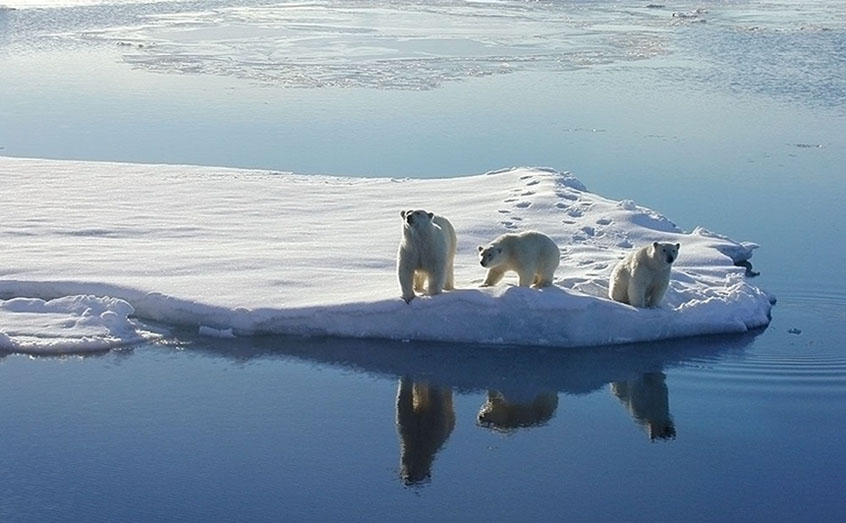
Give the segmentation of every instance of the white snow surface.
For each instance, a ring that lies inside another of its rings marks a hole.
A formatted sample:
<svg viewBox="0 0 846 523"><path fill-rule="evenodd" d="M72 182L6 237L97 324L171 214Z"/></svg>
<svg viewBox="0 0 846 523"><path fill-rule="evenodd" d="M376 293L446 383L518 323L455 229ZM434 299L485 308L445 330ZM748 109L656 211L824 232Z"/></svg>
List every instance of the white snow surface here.
<svg viewBox="0 0 846 523"><path fill-rule="evenodd" d="M740 332L767 325L775 298L748 282L738 263L749 259L757 244L735 241L700 228L685 233L661 214L626 200L616 201L591 193L574 176L549 169L515 168L466 177L438 179L347 178L210 167L59 161L0 157L0 243L0 349L43 352L97 350L139 341L145 335L134 318L195 327L204 335L280 334L568 347L635 342L705 334ZM402 302L396 274L396 253L401 234L400 209L422 208L449 217L459 235L455 265L457 290ZM556 240L563 254L553 287L540 290L516 287L516 275L510 274L495 288L478 288L486 273L477 260L476 249L504 232L540 230ZM614 265L632 248L654 241L680 242L681 248L664 305L656 309L638 309L606 299L608 277Z"/></svg>
<svg viewBox="0 0 846 523"><path fill-rule="evenodd" d="M8 300L0 300L0 350L28 353L58 353L100 351L126 344L138 342L149 338L129 316L134 313L133 307L124 300L108 297L82 296L69 296L48 301L35 298L16 298Z"/></svg>

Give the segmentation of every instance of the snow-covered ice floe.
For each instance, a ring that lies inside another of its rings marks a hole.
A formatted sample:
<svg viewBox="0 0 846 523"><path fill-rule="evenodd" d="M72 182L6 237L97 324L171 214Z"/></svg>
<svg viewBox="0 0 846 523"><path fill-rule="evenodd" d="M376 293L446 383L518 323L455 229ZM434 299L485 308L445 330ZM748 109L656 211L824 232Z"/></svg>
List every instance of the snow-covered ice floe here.
<svg viewBox="0 0 846 523"><path fill-rule="evenodd" d="M0 226L0 307L0 349L34 352L75 351L121 345L143 337L133 318L192 326L208 337L280 334L568 347L623 343L716 333L742 332L768 324L774 297L747 281L742 267L758 245L738 242L700 228L685 233L659 213L627 201L613 201L591 193L572 175L547 169L518 168L450 179L388 179L327 177L209 167L123 164L0 158L0 204L4 218ZM400 209L423 208L448 217L457 229L456 290L406 303L401 300L394 261L401 233ZM505 232L531 229L544 231L561 246L562 256L554 287L538 290L517 287L514 274L494 288L478 288L486 273L476 258L476 248ZM638 309L606 299L608 278L614 264L632 248L654 241L680 242L681 248L664 305L656 309Z"/></svg>
<svg viewBox="0 0 846 523"><path fill-rule="evenodd" d="M134 313L133 307L124 300L108 297L82 296L69 296L46 301L35 298L17 298L0 301L0 350L28 353L56 353L100 351L145 340L152 336L140 329L137 322L128 317Z"/></svg>

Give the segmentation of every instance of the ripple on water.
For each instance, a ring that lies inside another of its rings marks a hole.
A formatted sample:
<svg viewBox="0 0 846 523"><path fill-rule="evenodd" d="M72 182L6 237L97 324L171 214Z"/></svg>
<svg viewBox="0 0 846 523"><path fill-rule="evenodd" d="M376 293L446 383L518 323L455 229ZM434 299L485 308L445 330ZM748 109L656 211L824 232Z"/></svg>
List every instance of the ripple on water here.
<svg viewBox="0 0 846 523"><path fill-rule="evenodd" d="M846 293L836 291L804 291L779 296L779 301L772 324L745 349L728 353L716 353L689 359L675 374L685 384L701 391L723 389L739 392L768 392L825 396L831 394L846 395L846 348L842 341L846 336Z"/></svg>

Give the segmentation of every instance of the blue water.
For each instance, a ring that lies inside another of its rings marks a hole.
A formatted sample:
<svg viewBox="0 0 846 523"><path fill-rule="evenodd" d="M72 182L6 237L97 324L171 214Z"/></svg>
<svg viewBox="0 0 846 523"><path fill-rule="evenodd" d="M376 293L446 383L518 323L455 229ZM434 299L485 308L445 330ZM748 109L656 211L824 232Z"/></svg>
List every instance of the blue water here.
<svg viewBox="0 0 846 523"><path fill-rule="evenodd" d="M493 7L449 0L426 3L399 1L352 3L237 2L126 4L92 1L100 6L0 11L0 154L12 156L238 166L357 176L455 176L515 165L544 165L573 172L594 192L656 208L687 230L697 226L761 244L753 259L757 283L779 297L769 328L749 335L570 351L268 338L223 342L176 330L166 341L88 357L40 358L0 354L0 521L535 521L839 521L846 506L843 404L846 397L846 288L841 273L846 153L846 11L838 1L733 1L652 9L601 2L505 2Z"/></svg>

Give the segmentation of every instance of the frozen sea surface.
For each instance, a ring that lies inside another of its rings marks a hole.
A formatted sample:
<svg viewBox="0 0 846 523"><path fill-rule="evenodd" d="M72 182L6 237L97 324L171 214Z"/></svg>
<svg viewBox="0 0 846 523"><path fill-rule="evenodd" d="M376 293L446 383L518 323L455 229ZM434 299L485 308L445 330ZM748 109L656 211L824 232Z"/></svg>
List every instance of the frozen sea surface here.
<svg viewBox="0 0 846 523"><path fill-rule="evenodd" d="M24 13L0 11L8 42L41 47L98 44L115 46L123 61L145 71L233 76L260 84L281 87L358 87L419 90L435 88L449 81L526 71L562 72L632 63L672 55L687 61L676 69L672 60L662 65L663 75L684 74L708 86L748 92L762 91L797 102L830 104L843 97L846 87L842 49L846 27L841 3L830 0L803 1L798 7L788 2L731 0L707 6L696 2L622 5L603 1L562 1L528 2L517 0L482 2L396 0L295 2L291 1L185 2L82 2L5 2L12 7L78 6L65 9L30 9Z"/></svg>

